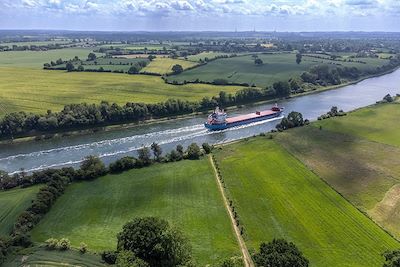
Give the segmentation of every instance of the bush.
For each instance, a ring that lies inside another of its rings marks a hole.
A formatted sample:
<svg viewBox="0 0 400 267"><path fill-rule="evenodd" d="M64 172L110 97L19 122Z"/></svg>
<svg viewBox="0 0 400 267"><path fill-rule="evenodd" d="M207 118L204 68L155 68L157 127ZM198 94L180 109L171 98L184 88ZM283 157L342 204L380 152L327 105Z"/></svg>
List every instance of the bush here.
<svg viewBox="0 0 400 267"><path fill-rule="evenodd" d="M193 144L189 145L186 151L187 157L189 159L195 160L200 158L201 154L201 151L199 147L196 143L191 143Z"/></svg>
<svg viewBox="0 0 400 267"><path fill-rule="evenodd" d="M203 143L202 146L202 147L206 154L212 153L211 152L213 148L212 146L207 143Z"/></svg>
<svg viewBox="0 0 400 267"><path fill-rule="evenodd" d="M101 253L101 257L104 262L108 264L115 264L117 257L117 253L113 251L104 251Z"/></svg>
<svg viewBox="0 0 400 267"><path fill-rule="evenodd" d="M87 251L87 245L85 243L81 242L80 245L79 249L80 253L85 254Z"/></svg>
<svg viewBox="0 0 400 267"><path fill-rule="evenodd" d="M109 168L111 173L116 173L135 168L135 164L136 160L134 157L130 157L128 156L117 160L114 162L110 164Z"/></svg>
<svg viewBox="0 0 400 267"><path fill-rule="evenodd" d="M61 238L57 244L57 248L62 251L65 251L70 249L71 248L71 244L69 240L66 238Z"/></svg>
<svg viewBox="0 0 400 267"><path fill-rule="evenodd" d="M47 239L45 242L45 245L46 249L53 250L55 250L56 249L58 244L58 240L53 238L49 238L51 239Z"/></svg>

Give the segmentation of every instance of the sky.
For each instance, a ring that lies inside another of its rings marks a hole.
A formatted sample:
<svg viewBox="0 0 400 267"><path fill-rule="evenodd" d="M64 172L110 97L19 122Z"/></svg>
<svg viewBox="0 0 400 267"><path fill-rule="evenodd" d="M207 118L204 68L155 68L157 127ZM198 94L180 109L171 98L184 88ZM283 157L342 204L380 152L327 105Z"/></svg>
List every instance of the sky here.
<svg viewBox="0 0 400 267"><path fill-rule="evenodd" d="M386 31L400 31L400 0L0 0L0 29L36 29L73 30L165 31L245 31L249 30L264 31Z"/></svg>

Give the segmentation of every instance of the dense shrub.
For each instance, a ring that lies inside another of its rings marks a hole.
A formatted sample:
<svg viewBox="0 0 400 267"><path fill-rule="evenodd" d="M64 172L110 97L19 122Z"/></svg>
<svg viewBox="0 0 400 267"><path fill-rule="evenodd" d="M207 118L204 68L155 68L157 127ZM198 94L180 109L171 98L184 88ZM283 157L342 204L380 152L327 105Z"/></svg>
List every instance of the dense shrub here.
<svg viewBox="0 0 400 267"><path fill-rule="evenodd" d="M66 238L61 238L57 244L57 248L62 251L69 250L71 248L71 244L69 240Z"/></svg>
<svg viewBox="0 0 400 267"><path fill-rule="evenodd" d="M104 251L101 253L101 257L104 262L110 264L115 264L117 257L117 253L114 251Z"/></svg>
<svg viewBox="0 0 400 267"><path fill-rule="evenodd" d="M87 248L87 244L86 244L82 242L80 244L79 250L81 254L85 254L86 253L88 249Z"/></svg>
<svg viewBox="0 0 400 267"><path fill-rule="evenodd" d="M293 111L289 113L287 117L284 117L278 125L276 125L276 128L279 130L285 130L291 128L302 126L304 125L304 120L302 114L298 112Z"/></svg>
<svg viewBox="0 0 400 267"><path fill-rule="evenodd" d="M45 242L45 247L50 250L54 250L57 249L58 241L57 239L51 238L49 240L48 238Z"/></svg>
<svg viewBox="0 0 400 267"><path fill-rule="evenodd" d="M87 156L81 164L78 174L79 179L84 180L90 180L104 175L107 173L107 169L104 164L98 157L94 156Z"/></svg>
<svg viewBox="0 0 400 267"><path fill-rule="evenodd" d="M386 251L383 255L385 259L385 264L384 262L383 267L396 267L400 266L400 250L395 250L391 251Z"/></svg>
<svg viewBox="0 0 400 267"><path fill-rule="evenodd" d="M127 170L135 168L136 160L134 157L130 157L128 156L117 160L109 165L110 172L115 173L121 172Z"/></svg>

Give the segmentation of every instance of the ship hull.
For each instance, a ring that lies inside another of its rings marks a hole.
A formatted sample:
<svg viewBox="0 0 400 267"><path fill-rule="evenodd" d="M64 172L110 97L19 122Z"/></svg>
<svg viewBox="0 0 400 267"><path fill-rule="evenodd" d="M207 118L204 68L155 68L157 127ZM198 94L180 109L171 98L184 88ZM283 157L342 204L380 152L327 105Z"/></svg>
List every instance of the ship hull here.
<svg viewBox="0 0 400 267"><path fill-rule="evenodd" d="M232 122L229 122L221 124L213 124L205 123L204 126L208 129L214 131L222 130L233 127L244 125L251 123L269 119L274 118L281 116L282 112L283 111L278 111L278 112L271 114L256 117Z"/></svg>

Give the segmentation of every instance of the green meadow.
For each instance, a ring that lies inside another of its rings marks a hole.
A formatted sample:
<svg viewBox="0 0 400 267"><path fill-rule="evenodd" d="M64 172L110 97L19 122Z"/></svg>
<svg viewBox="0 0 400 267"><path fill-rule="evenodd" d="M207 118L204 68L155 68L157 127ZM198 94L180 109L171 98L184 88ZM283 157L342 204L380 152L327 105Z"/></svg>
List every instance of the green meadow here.
<svg viewBox="0 0 400 267"><path fill-rule="evenodd" d="M22 111L38 113L44 113L48 110L59 111L67 104L87 102L88 103L99 103L104 100L113 103L124 104L127 102L137 102L154 103L167 100L171 98L195 101L199 101L206 96L210 97L215 96L221 91L225 91L230 93L234 93L242 88L238 86L220 86L197 84L189 84L181 86L166 84L160 77L143 75L135 75L108 73L72 72L49 70L19 68L15 67L11 68L4 68L0 67L0 116L10 112Z"/></svg>
<svg viewBox="0 0 400 267"><path fill-rule="evenodd" d="M338 62L327 59L319 59L304 57L300 64L296 64L296 55L293 53L282 53L278 54L258 54L258 57L263 61L263 65L254 65L254 59L251 55L241 56L213 61L203 66L190 70L184 72L178 75L171 76L168 80L175 80L179 82L197 80L211 82L216 79L225 79L230 82L235 83L244 83L253 84L259 87L265 87L271 85L277 81L286 81L292 78L298 78L304 72L309 70L312 66L320 64L340 64L343 66L355 66L360 69L373 68L388 63L388 60L378 59L368 59L360 58L359 60L367 61L372 64L364 64L353 62Z"/></svg>
<svg viewBox="0 0 400 267"><path fill-rule="evenodd" d="M70 267L77 266L87 266L94 267L107 266L101 263L101 258L99 255L89 254L91 253L82 254L76 250L62 251L50 251L43 248L33 247L34 248L29 248L19 252L19 254L24 254L15 256L14 259L6 261L2 266L7 267L41 266L53 267L60 266Z"/></svg>
<svg viewBox="0 0 400 267"><path fill-rule="evenodd" d="M291 130L278 135L277 140L289 151L356 206L368 214L371 218L398 238L400 238L400 227L397 223L400 219L400 149L398 139L400 132L398 125L398 117L400 113L400 104L381 104L357 110L344 117L333 118L313 123L312 126Z"/></svg>
<svg viewBox="0 0 400 267"><path fill-rule="evenodd" d="M15 189L7 191L0 191L0 236L4 236L9 235L13 227L15 222L18 217L31 203L39 189L40 188L36 186L22 189Z"/></svg>
<svg viewBox="0 0 400 267"><path fill-rule="evenodd" d="M94 49L90 48L67 48L63 49L57 49L45 51L9 51L0 53L0 67L15 67L34 68L38 69L42 68L44 63L48 63L51 61L55 61L60 58L64 60L68 60L73 58L77 56L82 59L86 59L88 55Z"/></svg>
<svg viewBox="0 0 400 267"><path fill-rule="evenodd" d="M311 266L382 266L383 259L381 255L385 250L397 248L399 243L353 206L275 141L259 137L225 146L216 152L216 159L219 164L229 197L233 202L245 231L245 241L251 250L257 249L261 241L269 241L275 238L284 238L295 243L310 261Z"/></svg>
<svg viewBox="0 0 400 267"><path fill-rule="evenodd" d="M400 146L400 123L396 123L400 117L400 105L392 104L389 105L385 104L377 105L360 109L354 112L351 112L350 115L342 118L334 118L315 123L317 127L321 126L325 129L352 135L381 143L398 146Z"/></svg>
<svg viewBox="0 0 400 267"><path fill-rule="evenodd" d="M199 265L214 264L225 258L238 255L239 251L229 219L228 214L223 205L222 197L219 192L209 161L205 158L197 161L185 161L174 163L156 165L151 167L133 170L117 175L110 175L88 182L75 183L69 186L64 195L60 197L50 211L32 232L32 236L35 241L44 241L51 237L57 238L66 237L70 239L73 246L78 247L81 241L87 243L90 250L116 249L116 236L126 222L136 217L147 216L156 216L166 219L173 225L181 229L191 241L195 260Z"/></svg>
<svg viewBox="0 0 400 267"><path fill-rule="evenodd" d="M172 67L177 64L181 65L184 69L197 65L196 63L189 61L185 60L160 57L161 58L156 58L149 63L146 67L142 69L142 72L147 72L163 74L171 73L172 71Z"/></svg>

